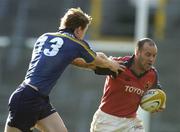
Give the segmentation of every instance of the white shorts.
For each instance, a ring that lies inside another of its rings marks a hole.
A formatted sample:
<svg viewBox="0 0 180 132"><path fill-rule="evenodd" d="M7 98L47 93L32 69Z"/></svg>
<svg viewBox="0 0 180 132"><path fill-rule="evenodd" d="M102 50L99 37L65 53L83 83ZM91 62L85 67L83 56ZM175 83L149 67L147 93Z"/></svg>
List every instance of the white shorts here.
<svg viewBox="0 0 180 132"><path fill-rule="evenodd" d="M136 118L123 118L111 115L104 112L100 110L97 110L93 117L93 120L91 124L90 132L145 132L142 121L140 119Z"/></svg>

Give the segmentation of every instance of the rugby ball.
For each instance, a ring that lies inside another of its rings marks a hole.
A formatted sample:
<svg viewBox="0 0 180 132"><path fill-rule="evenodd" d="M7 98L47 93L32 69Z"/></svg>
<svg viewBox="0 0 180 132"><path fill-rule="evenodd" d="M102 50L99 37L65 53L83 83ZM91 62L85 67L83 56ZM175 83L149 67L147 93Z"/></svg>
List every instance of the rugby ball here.
<svg viewBox="0 0 180 132"><path fill-rule="evenodd" d="M166 100L166 95L164 91L160 89L152 89L148 90L148 91L144 93L143 97L141 99L140 105L143 110L150 112L154 112L158 110L160 108L165 108Z"/></svg>

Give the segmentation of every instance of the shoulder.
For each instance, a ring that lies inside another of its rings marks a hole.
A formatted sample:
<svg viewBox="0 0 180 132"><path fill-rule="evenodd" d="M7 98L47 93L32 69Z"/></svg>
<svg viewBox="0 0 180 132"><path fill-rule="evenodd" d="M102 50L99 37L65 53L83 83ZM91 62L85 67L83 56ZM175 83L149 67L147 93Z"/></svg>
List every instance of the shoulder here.
<svg viewBox="0 0 180 132"><path fill-rule="evenodd" d="M158 73L155 67L153 67L148 71L150 75L155 76L159 75L158 74Z"/></svg>
<svg viewBox="0 0 180 132"><path fill-rule="evenodd" d="M152 67L150 70L152 72L157 73L157 69L153 66Z"/></svg>
<svg viewBox="0 0 180 132"><path fill-rule="evenodd" d="M60 37L68 40L72 42L73 43L79 44L80 45L84 47L89 47L89 46L88 42L84 40L80 40L73 36L75 35L68 33L64 32L66 33L55 32L53 33L46 33L45 35L57 37Z"/></svg>
<svg viewBox="0 0 180 132"><path fill-rule="evenodd" d="M47 32L49 33L44 33L43 36L54 37L58 37L62 38L67 39L74 42L80 42L72 35L74 34L67 33L53 32Z"/></svg>

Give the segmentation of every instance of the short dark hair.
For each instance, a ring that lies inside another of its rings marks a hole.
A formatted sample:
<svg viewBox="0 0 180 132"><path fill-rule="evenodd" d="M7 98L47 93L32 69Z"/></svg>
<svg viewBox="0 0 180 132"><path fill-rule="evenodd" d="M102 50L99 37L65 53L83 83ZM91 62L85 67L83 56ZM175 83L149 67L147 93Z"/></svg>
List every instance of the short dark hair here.
<svg viewBox="0 0 180 132"><path fill-rule="evenodd" d="M147 43L152 46L156 46L156 44L152 39L148 38L142 38L144 39L140 39L137 43L136 46L136 50L141 50L144 44Z"/></svg>
<svg viewBox="0 0 180 132"><path fill-rule="evenodd" d="M70 8L61 19L60 24L59 30L60 29L71 29L69 30L74 31L76 28L81 27L83 29L85 29L87 25L89 25L90 24L92 19L91 16L90 16L82 11L80 8Z"/></svg>

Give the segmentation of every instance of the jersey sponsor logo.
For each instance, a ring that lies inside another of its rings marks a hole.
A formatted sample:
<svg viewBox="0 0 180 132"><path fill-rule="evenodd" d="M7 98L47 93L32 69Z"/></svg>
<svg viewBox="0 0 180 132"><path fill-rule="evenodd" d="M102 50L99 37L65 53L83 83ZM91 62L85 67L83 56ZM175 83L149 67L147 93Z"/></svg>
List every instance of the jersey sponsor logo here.
<svg viewBox="0 0 180 132"><path fill-rule="evenodd" d="M139 88L127 85L125 87L125 92L131 93L135 93L135 94L143 96L144 92L145 91Z"/></svg>

